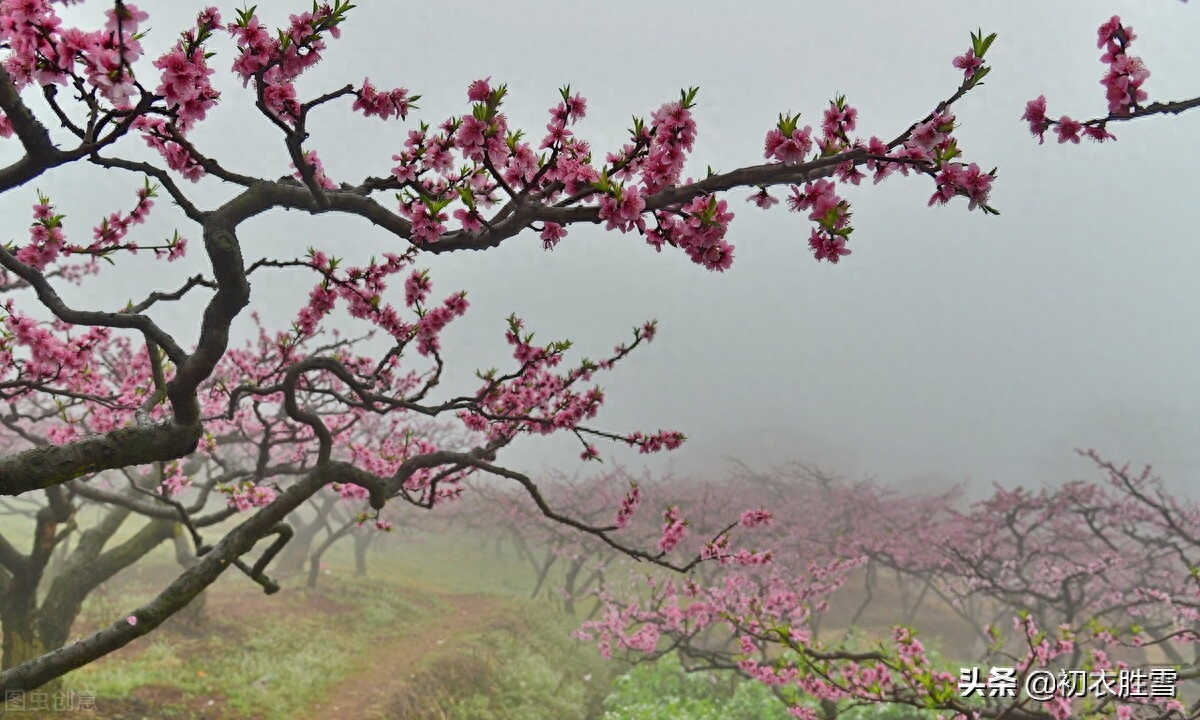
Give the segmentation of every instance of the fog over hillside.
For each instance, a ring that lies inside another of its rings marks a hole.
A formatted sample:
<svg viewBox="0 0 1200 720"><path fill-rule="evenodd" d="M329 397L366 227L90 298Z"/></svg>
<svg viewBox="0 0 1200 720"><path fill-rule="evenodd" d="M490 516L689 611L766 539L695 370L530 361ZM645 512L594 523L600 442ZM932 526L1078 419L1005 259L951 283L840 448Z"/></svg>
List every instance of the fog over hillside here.
<svg viewBox="0 0 1200 720"><path fill-rule="evenodd" d="M659 319L659 338L603 382L609 397L601 424L620 430L679 428L691 439L673 458L653 458L653 467L708 473L732 455L758 466L804 457L849 473L893 481L934 475L976 486L1062 481L1091 472L1073 449L1092 446L1116 461L1152 462L1180 489L1200 474L1199 334L1197 328L1200 204L1187 199L1200 182L1200 112L1119 126L1116 144L1038 145L1019 118L1027 100L1045 93L1053 116L1093 117L1105 111L1094 27L1116 11L1139 32L1134 51L1149 65L1152 100L1194 95L1200 50L1195 42L1195 8L1178 2L949 3L827 3L676 1L610 3L360 3L326 63L304 78L308 91L370 78L383 87L402 85L423 96L416 117L434 123L466 108L466 85L480 77L509 85L508 124L539 133L564 83L589 99L589 115L578 131L600 155L620 147L631 115L645 116L689 85L700 85L697 146L688 169L693 174L762 162L763 137L781 112L801 112L813 124L831 97L842 93L859 111L859 132L891 138L953 91L961 75L950 64L977 26L1000 36L989 54L992 75L957 108L966 159L1000 170L992 197L1000 217L967 211L964 202L928 209L929 181L899 177L846 192L854 207L853 253L837 266L814 262L807 248L808 221L778 206L767 213L731 195L736 262L724 274L707 273L677 251L658 254L638 237L578 227L551 253L530 233L494 251L427 258L437 295L467 288L473 309L444 335L450 389L474 387L473 370L506 363L503 318L516 311L542 339L572 338L581 353L597 357L650 317ZM247 257L301 254L317 232L337 237L349 262L401 249L393 237L350 218L271 213L242 228ZM246 123L252 99L216 61L225 102L193 138L248 172L275 178L290 171L283 147L267 122ZM385 173L405 130L331 109L313 121L311 142L335 180ZM129 204L135 181L89 167L38 179L67 215L68 231L86 233L106 211ZM106 301L115 306L163 284L163 272L191 275L203 264L199 256L167 268L134 258L107 272ZM579 466L573 440L523 439L505 459L511 467ZM259 281L253 303L270 323L282 326L309 288ZM190 9L158 2L146 53L155 55L187 21ZM34 187L3 197L9 237L21 235ZM151 235L191 229L178 214L156 211L146 229ZM160 310L161 318L194 323L192 305ZM215 203L228 191L204 180L200 200ZM294 3L261 2L260 12L282 18ZM643 458L616 453L628 465ZM2 162L17 149L4 143Z"/></svg>

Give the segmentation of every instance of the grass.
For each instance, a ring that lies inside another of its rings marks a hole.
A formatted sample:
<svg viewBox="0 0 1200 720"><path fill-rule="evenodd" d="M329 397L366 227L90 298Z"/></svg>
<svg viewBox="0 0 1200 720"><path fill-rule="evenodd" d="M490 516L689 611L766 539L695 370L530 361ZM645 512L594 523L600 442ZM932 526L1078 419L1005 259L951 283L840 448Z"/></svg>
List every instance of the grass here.
<svg viewBox="0 0 1200 720"><path fill-rule="evenodd" d="M101 712L121 714L130 700L153 702L159 710L183 713L189 708L204 711L204 717L251 717L269 720L292 718L322 700L331 688L355 668L355 660L376 642L401 635L432 615L433 600L380 582L341 578L335 588L312 590L288 589L269 599L247 588L220 586L209 600L209 620L202 635L189 634L177 627L154 633L119 652L67 676L67 687L95 694Z"/></svg>
<svg viewBox="0 0 1200 720"><path fill-rule="evenodd" d="M539 720L543 718L582 720L597 716L611 681L612 664L601 661L593 650L569 638L573 623L528 613L527 603L504 603L486 630L459 638L453 651L429 657L401 690L386 700L386 716L417 720Z"/></svg>
<svg viewBox="0 0 1200 720"><path fill-rule="evenodd" d="M374 705L359 703L356 717L391 716L395 708L423 701L429 718L545 717L541 709L555 707L560 718L592 717L608 686L609 664L600 661L594 649L569 637L577 623L550 610L545 601L524 598L532 586L532 570L508 553L497 556L491 545L458 534L405 536L399 533L370 555L370 578L353 578L352 545L344 542L326 555L328 565L316 589L303 588L304 574L286 580L282 592L268 597L235 570L228 573L206 592L205 622L193 628L174 619L158 631L64 678L64 689L96 698L97 711L86 713L89 718L217 718L221 720L275 720L320 716L322 706L340 717L357 695L376 695ZM166 546L97 590L86 602L74 632L79 637L111 622L152 596L180 572ZM36 713L22 712L21 720L39 718ZM62 718L60 712L43 714L45 718Z"/></svg>
<svg viewBox="0 0 1200 720"><path fill-rule="evenodd" d="M535 572L508 547L498 554L489 539L457 532L429 534L398 532L384 537L369 557L370 578L353 578L353 544L344 541L329 551L318 589L303 588L306 572L284 581L284 590L270 597L235 570L225 574L206 594L207 622L193 627L173 619L166 627L64 678L66 689L95 695L98 712L86 714L96 720L135 718L253 720L331 717L379 718L402 717L418 720L529 720L548 717L584 720L603 716L605 696L617 690L611 682L621 667L601 659L593 646L570 638L579 621L562 615L552 599L528 600ZM146 600L178 574L168 544L106 585L87 600L75 634L81 635L111 622ZM628 715L630 719L672 717L668 708L656 708L646 703L647 715ZM739 696L747 709L758 704L757 685ZM854 609L847 604L830 612L834 627ZM756 711L744 717L767 718ZM38 717L26 711L19 720Z"/></svg>

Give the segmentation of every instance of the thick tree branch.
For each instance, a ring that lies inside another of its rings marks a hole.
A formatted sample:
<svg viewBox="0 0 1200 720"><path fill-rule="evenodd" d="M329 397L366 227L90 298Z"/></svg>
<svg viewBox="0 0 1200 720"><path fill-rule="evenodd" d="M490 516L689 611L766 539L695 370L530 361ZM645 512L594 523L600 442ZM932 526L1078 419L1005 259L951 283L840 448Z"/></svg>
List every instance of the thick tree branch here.
<svg viewBox="0 0 1200 720"><path fill-rule="evenodd" d="M195 450L203 431L201 424L182 425L172 421L154 425L127 427L63 444L39 447L8 455L0 455L0 495L17 495L68 481L89 473L181 458Z"/></svg>
<svg viewBox="0 0 1200 720"><path fill-rule="evenodd" d="M248 518L230 532L192 568L188 569L151 601L132 612L133 623L123 618L89 637L0 673L0 692L15 690L30 691L66 673L89 663L152 631L184 607L266 536L279 532L278 523L324 486L332 482L355 483L353 468L342 463L332 463L313 472L283 492L277 499Z"/></svg>
<svg viewBox="0 0 1200 720"><path fill-rule="evenodd" d="M185 360L186 354L171 336L145 315L114 312L80 310L67 306L42 273L17 259L7 248L0 246L0 265L22 278L36 291L38 298L59 320L76 325L107 327L138 330L148 339L161 346L173 363L179 363Z"/></svg>

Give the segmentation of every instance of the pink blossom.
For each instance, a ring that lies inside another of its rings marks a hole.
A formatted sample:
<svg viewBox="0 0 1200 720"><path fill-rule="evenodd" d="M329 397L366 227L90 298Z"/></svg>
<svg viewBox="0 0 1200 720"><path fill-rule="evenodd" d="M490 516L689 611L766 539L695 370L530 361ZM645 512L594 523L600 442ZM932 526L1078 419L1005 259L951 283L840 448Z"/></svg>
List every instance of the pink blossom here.
<svg viewBox="0 0 1200 720"><path fill-rule="evenodd" d="M768 209L779 202L777 199L770 195L766 188L761 188L758 192L753 194L747 198L747 202L754 202L759 208Z"/></svg>
<svg viewBox="0 0 1200 720"><path fill-rule="evenodd" d="M658 543L659 550L663 553L667 553L674 549L685 537L687 521L681 515L678 507L671 505L663 514L663 524L662 533Z"/></svg>
<svg viewBox="0 0 1200 720"><path fill-rule="evenodd" d="M617 229L623 232L628 232L644 224L642 213L646 204L637 187L625 187L617 190L616 195L606 195L600 199L600 219L606 221L605 227L609 230Z"/></svg>
<svg viewBox="0 0 1200 720"><path fill-rule="evenodd" d="M794 165L803 162L812 149L811 126L795 129L789 136L784 136L781 130L773 127L767 134L765 142L764 157L771 160L775 160L786 165Z"/></svg>
<svg viewBox="0 0 1200 720"><path fill-rule="evenodd" d="M846 241L845 237L834 236L822 231L815 229L811 233L809 241L810 248L813 252L814 258L818 261L825 260L833 264L837 264L843 256L849 255L852 251L845 247Z"/></svg>
<svg viewBox="0 0 1200 720"><path fill-rule="evenodd" d="M747 510L742 513L739 519L739 523L742 527L749 528L766 525L770 523L772 516L771 512L761 508L757 509Z"/></svg>
<svg viewBox="0 0 1200 720"><path fill-rule="evenodd" d="M1046 99L1043 94L1037 98L1027 102L1025 111L1021 119L1026 121L1029 125L1030 132L1039 139L1039 144L1044 143L1044 134L1051 124L1046 115Z"/></svg>
<svg viewBox="0 0 1200 720"><path fill-rule="evenodd" d="M1054 129L1058 136L1058 142L1061 144L1069 141L1076 144L1080 142L1080 133L1082 129L1082 124L1064 115L1057 122Z"/></svg>
<svg viewBox="0 0 1200 720"><path fill-rule="evenodd" d="M975 55L974 48L968 50L965 54L955 57L952 62L953 66L964 71L964 77L968 79L972 77L979 68L983 66L983 60Z"/></svg>
<svg viewBox="0 0 1200 720"><path fill-rule="evenodd" d="M566 236L567 232L563 226L557 223L550 222L546 222L540 235L545 249L550 250L554 248L562 238Z"/></svg>
<svg viewBox="0 0 1200 720"><path fill-rule="evenodd" d="M360 112L367 117L376 116L383 120L387 120L394 116L402 119L406 118L415 98L409 96L409 91L405 88L398 88L385 92L378 91L368 78L364 78L362 85L356 93L356 97L352 105L352 110Z"/></svg>
<svg viewBox="0 0 1200 720"><path fill-rule="evenodd" d="M635 482L631 482L629 491L623 498L620 506L615 517L614 524L619 530L628 527L628 526L633 515L641 501L642 496L640 486Z"/></svg>
<svg viewBox="0 0 1200 720"><path fill-rule="evenodd" d="M492 89L489 83L491 78L487 78L476 80L469 85L468 92L468 99L472 102L487 102L492 92Z"/></svg>

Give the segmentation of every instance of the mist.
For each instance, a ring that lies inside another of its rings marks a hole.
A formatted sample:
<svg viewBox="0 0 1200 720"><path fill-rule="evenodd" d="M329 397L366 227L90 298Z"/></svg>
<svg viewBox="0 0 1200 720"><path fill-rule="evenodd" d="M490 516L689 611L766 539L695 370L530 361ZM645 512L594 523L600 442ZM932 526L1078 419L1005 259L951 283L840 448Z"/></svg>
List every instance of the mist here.
<svg viewBox="0 0 1200 720"><path fill-rule="evenodd" d="M808 3L692 2L576 4L361 3L327 61L306 77L301 93L368 77L382 87L402 85L423 96L417 116L432 123L466 107L466 85L481 76L507 85L510 126L539 130L564 83L588 97L590 115L578 130L600 154L619 148L632 115L645 116L689 85L699 85L698 142L687 171L694 175L761 162L763 137L780 112L800 112L811 123L838 93L859 109L859 131L891 138L955 89L959 76L949 61L967 47L967 28L998 33L987 83L956 107L965 158L1000 170L992 195L999 218L967 211L963 202L929 209L927 179L897 177L846 191L854 207L853 253L836 266L812 261L805 220L778 207L766 213L732 194L734 266L723 274L705 272L677 252L657 253L637 236L578 227L552 252L529 232L490 252L424 257L438 297L466 288L473 308L444 335L448 394L474 385L473 371L507 363L503 318L515 311L541 339L571 338L580 356L603 354L648 318L659 320L659 337L602 381L609 399L597 425L619 431L679 428L690 438L680 451L659 459L608 448L617 463L701 474L717 473L723 457L761 466L804 458L849 475L870 475L889 482L967 482L974 493L992 485L1059 483L1091 472L1074 449L1093 447L1114 461L1152 462L1174 488L1187 488L1196 470L1198 336L1188 318L1198 299L1200 204L1186 199L1200 178L1200 114L1119 125L1117 143L1039 146L1019 119L1026 101L1045 93L1053 115L1096 116L1105 110L1093 27L1111 11L1125 14L1142 38L1135 47L1154 73L1146 86L1154 100L1184 97L1200 57L1186 4L1110 2L1102 13L1090 3ZM351 262L404 249L397 240L357 220L273 213L243 227L246 257L299 255L319 237ZM404 128L330 111L313 122L311 142L336 180L383 174L404 140ZM273 178L290 172L284 148L265 122L246 123L251 95L219 71L225 100L194 141L224 152L236 169ZM37 180L67 215L67 233L87 233L107 211L130 204L135 183L91 168ZM117 306L200 271L204 259L197 253L168 269L138 257L105 269L105 298L93 284L63 290ZM571 439L534 438L513 445L504 458L513 467L577 469L579 448ZM310 288L258 280L251 301L271 327L283 327ZM146 44L149 56L172 40L165 31L188 23L184 9L162 4ZM145 229L149 237L193 230L164 198ZM197 313L192 307L165 307L156 317L191 338ZM2 211L21 219L36 198L33 187L3 197ZM196 197L215 204L228 192L204 180ZM282 20L292 4L263 2L259 11ZM243 316L234 328L248 336L251 321ZM22 222L13 222L9 239L23 235Z"/></svg>

